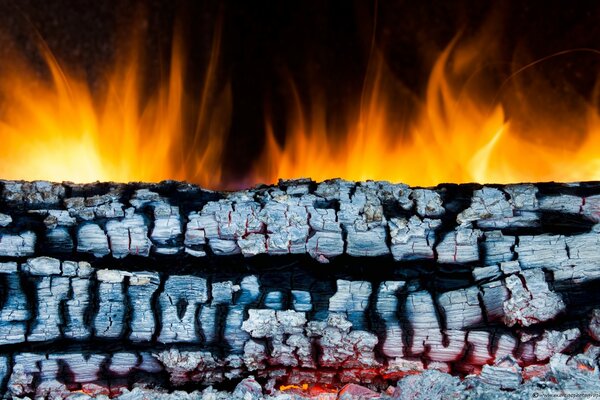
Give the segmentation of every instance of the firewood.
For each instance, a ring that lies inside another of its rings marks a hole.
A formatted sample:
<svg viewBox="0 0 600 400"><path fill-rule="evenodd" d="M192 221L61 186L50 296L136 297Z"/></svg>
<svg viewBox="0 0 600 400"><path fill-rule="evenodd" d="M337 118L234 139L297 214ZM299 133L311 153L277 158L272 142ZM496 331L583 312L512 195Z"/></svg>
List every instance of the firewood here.
<svg viewBox="0 0 600 400"><path fill-rule="evenodd" d="M459 390L467 396L528 396L543 390L600 390L600 321L600 183L571 184L453 185L419 188L385 182L312 181L298 180L233 192L213 192L182 182L88 184L0 181L0 390L8 396L64 398L76 392L136 399L152 397L177 398L178 389L197 396L262 398L286 390L312 397L319 386L338 390L341 398L355 395L415 399L424 391L442 399Z"/></svg>

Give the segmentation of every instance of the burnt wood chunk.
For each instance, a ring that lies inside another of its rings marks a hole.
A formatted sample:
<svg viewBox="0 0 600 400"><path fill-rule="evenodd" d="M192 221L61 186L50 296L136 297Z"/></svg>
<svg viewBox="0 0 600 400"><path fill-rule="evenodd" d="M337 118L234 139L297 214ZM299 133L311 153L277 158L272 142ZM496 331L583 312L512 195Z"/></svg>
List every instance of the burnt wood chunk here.
<svg viewBox="0 0 600 400"><path fill-rule="evenodd" d="M324 387L337 390L339 398L418 398L422 393L433 393L432 398L449 398L459 390L468 398L530 397L537 391L600 390L600 183L575 184L443 185L429 189L385 182L351 182L337 179L318 183L303 179L234 192L212 192L184 182L88 184L0 181L0 389L6 398L183 398L287 398L290 394L312 398Z"/></svg>

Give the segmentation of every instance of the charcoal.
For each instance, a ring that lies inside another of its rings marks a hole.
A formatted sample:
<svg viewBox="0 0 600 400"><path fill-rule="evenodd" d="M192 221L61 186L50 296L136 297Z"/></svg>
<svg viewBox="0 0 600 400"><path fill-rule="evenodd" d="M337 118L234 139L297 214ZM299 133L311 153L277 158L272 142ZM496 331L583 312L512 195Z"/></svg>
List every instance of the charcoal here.
<svg viewBox="0 0 600 400"><path fill-rule="evenodd" d="M227 398L348 398L510 398L571 390L591 390L599 386L600 297L597 290L600 277L600 184L441 185L433 188L416 188L385 182L332 180L319 183L302 180L234 192L212 192L178 182L83 185L2 181L0 216L0 389L7 398Z"/></svg>

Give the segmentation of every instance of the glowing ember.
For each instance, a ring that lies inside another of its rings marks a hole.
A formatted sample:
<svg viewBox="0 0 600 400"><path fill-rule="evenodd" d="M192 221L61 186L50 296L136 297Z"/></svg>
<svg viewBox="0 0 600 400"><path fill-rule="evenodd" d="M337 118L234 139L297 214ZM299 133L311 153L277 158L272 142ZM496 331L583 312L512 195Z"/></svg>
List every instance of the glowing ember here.
<svg viewBox="0 0 600 400"><path fill-rule="evenodd" d="M279 389L281 391L287 391L293 389L306 391L308 388L308 384L304 383L306 384L298 385L281 385Z"/></svg>

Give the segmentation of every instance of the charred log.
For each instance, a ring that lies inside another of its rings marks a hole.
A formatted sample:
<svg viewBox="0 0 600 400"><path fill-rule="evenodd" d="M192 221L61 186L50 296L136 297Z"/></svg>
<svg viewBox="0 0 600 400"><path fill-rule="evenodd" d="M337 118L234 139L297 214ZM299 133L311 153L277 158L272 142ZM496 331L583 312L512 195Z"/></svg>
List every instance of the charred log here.
<svg viewBox="0 0 600 400"><path fill-rule="evenodd" d="M216 387L203 389L205 395L259 398L287 389L310 398L320 390L339 391L339 396L414 398L424 389L442 398L461 390L465 397L499 393L516 398L542 390L591 390L600 386L598 363L600 330L600 184L442 185L435 188L413 188L400 184L335 180L316 184L309 181L282 182L278 185L228 193L211 192L185 183L85 185L3 181L0 212L0 385L8 397L64 397L79 390L90 396L128 393L126 398L142 398L161 391L196 390L198 385Z"/></svg>

